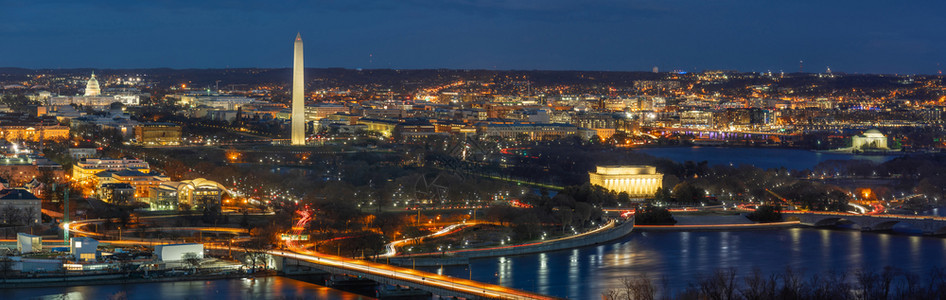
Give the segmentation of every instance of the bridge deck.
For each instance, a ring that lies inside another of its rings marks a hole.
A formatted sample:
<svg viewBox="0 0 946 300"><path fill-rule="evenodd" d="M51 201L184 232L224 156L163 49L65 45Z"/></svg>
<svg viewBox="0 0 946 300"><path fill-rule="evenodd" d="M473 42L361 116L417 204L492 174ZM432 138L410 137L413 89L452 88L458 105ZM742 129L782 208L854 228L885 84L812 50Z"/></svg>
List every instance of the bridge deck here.
<svg viewBox="0 0 946 300"><path fill-rule="evenodd" d="M409 286L426 290L441 296L454 297L460 297L470 299L558 299L556 298L501 286L411 269L360 260L350 259L318 253L298 253L286 251L273 250L268 252L269 254L309 263L316 268L336 274L346 274L370 279L381 283L393 285Z"/></svg>

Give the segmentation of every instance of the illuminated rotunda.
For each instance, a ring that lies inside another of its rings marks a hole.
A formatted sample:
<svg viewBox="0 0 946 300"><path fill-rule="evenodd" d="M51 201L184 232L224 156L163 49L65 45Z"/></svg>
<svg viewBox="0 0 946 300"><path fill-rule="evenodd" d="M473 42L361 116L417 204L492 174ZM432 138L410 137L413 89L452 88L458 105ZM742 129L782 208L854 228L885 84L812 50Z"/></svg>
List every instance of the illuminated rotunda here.
<svg viewBox="0 0 946 300"><path fill-rule="evenodd" d="M101 95L101 91L98 80L96 78L94 73L92 73L91 78L88 80L84 96L88 97L93 96L99 96Z"/></svg>

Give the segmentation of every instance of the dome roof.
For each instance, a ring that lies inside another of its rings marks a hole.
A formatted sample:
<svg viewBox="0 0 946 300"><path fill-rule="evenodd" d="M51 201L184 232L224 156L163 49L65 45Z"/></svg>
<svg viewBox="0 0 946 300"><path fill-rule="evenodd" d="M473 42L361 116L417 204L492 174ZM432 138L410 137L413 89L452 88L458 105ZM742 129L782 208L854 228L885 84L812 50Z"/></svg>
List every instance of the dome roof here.
<svg viewBox="0 0 946 300"><path fill-rule="evenodd" d="M86 89L85 92L85 96L99 96L101 93L99 83L93 73L87 83Z"/></svg>
<svg viewBox="0 0 946 300"><path fill-rule="evenodd" d="M867 130L863 135L869 137L884 137L883 133L876 129L869 129L871 130Z"/></svg>

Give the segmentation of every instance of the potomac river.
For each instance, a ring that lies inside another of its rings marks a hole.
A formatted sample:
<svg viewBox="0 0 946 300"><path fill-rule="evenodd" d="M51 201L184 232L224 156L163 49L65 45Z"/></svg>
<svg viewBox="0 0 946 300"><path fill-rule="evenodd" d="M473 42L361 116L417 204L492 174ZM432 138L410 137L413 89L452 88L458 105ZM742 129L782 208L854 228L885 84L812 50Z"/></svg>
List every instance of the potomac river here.
<svg viewBox="0 0 946 300"><path fill-rule="evenodd" d="M668 278L672 294L681 292L701 274L708 274L719 268L736 268L740 276L758 268L767 273L782 272L788 265L807 274L866 269L878 271L889 265L924 276L932 267L946 266L946 239L942 238L828 229L793 228L775 230L668 232L635 232L621 241L593 247L521 256L471 260L472 271L465 266L447 266L442 269L443 274L471 279L572 299L601 299L601 292L621 287L621 278L645 274L654 279Z"/></svg>
<svg viewBox="0 0 946 300"><path fill-rule="evenodd" d="M858 155L838 153L824 153L801 149L749 147L657 147L655 148L638 148L633 151L671 160L678 162L691 161L697 162L706 161L711 165L722 165L731 164L737 166L744 164L752 165L764 169L784 167L790 170L794 169L799 170L813 167L821 162L829 160L849 160L854 159L871 161L879 164L897 157L899 155Z"/></svg>
<svg viewBox="0 0 946 300"><path fill-rule="evenodd" d="M786 266L811 274L819 272L870 269L877 271L887 265L922 274L932 267L946 266L946 239L942 238L828 229L793 228L776 230L669 232L635 232L622 240L598 246L521 256L471 260L472 270L466 266L451 266L429 269L449 275L508 286L573 299L600 299L600 292L620 287L622 277L646 274L653 278L667 277L673 293L679 293L701 274L707 274L718 268L735 267L741 276L756 267L767 273L783 271ZM261 277L254 280L243 279L51 288L38 288L2 291L11 299L64 299L59 296L66 293L68 299L107 299L117 295L132 299L370 299L360 296L282 277Z"/></svg>

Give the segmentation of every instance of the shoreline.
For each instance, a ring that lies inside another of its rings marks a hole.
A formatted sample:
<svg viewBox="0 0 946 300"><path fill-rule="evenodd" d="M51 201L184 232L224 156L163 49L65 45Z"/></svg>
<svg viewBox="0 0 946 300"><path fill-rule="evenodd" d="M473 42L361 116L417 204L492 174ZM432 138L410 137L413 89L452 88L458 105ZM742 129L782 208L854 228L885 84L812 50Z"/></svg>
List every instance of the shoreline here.
<svg viewBox="0 0 946 300"><path fill-rule="evenodd" d="M468 264L471 259L505 256L525 255L530 254L579 248L606 243L629 236L636 226L632 218L617 224L610 228L604 229L599 232L593 231L589 234L572 238L557 239L544 242L535 242L505 246L471 249L448 251L441 254L420 254L390 257L389 262L394 265L407 266L463 265Z"/></svg>
<svg viewBox="0 0 946 300"><path fill-rule="evenodd" d="M735 148L758 149L760 148L767 149L801 150L824 154L835 154L855 156L905 156L912 155L935 154L941 154L941 151L931 151L927 150L919 151L903 151L899 150L891 151L869 151L862 153L853 153L849 151L839 151L835 149L827 149L823 150L800 147L772 146L758 145L730 145L726 144L718 145L700 145L696 144L686 145L679 144L675 145L637 145L633 147L627 147L627 149L635 150L636 149L675 148Z"/></svg>
<svg viewBox="0 0 946 300"><path fill-rule="evenodd" d="M638 231L724 231L747 230L757 230L776 229L797 227L801 226L800 221L786 221L784 222L762 223L740 224L742 223L720 224L704 224L682 225L634 225Z"/></svg>
<svg viewBox="0 0 946 300"><path fill-rule="evenodd" d="M132 284L169 282L198 281L263 277L276 276L278 275L263 272L255 274L232 274L200 275L171 277L149 278L130 278L128 273L115 273L84 275L72 275L49 277L36 277L0 279L0 290L9 289L82 286L95 285Z"/></svg>

